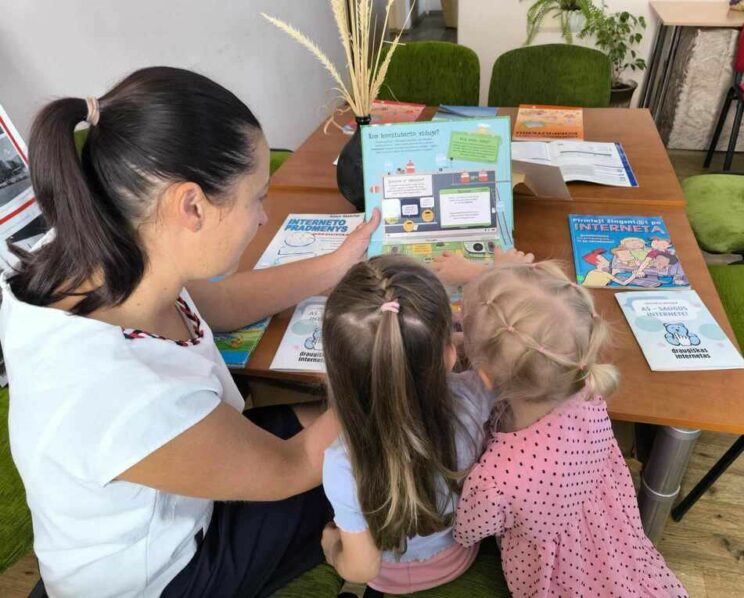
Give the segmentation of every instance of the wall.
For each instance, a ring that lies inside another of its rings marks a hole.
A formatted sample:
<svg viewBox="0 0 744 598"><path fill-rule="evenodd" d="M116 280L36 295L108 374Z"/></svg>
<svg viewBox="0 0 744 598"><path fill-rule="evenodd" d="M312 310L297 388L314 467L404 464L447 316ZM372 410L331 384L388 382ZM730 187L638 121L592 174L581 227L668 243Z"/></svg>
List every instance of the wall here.
<svg viewBox="0 0 744 598"><path fill-rule="evenodd" d="M522 46L526 36L526 14L532 0L459 0L459 15L458 42L471 48L479 55L481 66L481 104L486 104L492 66L497 57L506 51ZM635 14L645 16L649 21L645 34L640 46L642 53L648 57L656 28L652 15L648 0L606 0L610 12L626 10ZM550 43L558 43L562 41L557 27L545 27L533 43L537 44ZM629 72L626 76L641 83L643 74ZM590 41L576 40L576 44L591 45ZM721 3L723 0L702 0Z"/></svg>
<svg viewBox="0 0 744 598"><path fill-rule="evenodd" d="M218 2L199 2L195 0L64 0L25 0L4 3L0 29L0 100L23 135L27 139L33 115L44 103L61 96L101 95L121 77L138 68L153 65L172 65L196 70L214 79L231 90L250 106L261 121L271 146L296 148L327 115L327 106L332 100L332 78L305 49L260 17L261 10L290 22L311 36L338 66L342 66L342 52L327 0L222 0Z"/></svg>

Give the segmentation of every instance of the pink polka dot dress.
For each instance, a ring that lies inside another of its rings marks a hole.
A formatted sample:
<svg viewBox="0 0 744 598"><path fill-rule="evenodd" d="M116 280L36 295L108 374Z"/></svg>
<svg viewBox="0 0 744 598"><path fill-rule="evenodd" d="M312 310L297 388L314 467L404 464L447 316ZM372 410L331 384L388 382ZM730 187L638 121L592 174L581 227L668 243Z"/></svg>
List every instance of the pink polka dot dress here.
<svg viewBox="0 0 744 598"><path fill-rule="evenodd" d="M503 570L511 592L516 597L654 597L687 596L686 592L643 531L631 476L614 438L604 401L598 397L588 401L586 393L579 393L529 427L513 433L498 432L493 435L485 452L466 480L456 516L455 540L467 547L491 535L500 537Z"/></svg>

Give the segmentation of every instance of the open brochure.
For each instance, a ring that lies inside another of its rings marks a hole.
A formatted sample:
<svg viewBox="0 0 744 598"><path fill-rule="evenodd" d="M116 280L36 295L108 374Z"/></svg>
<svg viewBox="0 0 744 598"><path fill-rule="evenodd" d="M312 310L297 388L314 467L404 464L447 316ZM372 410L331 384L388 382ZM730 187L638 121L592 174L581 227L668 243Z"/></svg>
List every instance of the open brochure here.
<svg viewBox="0 0 744 598"><path fill-rule="evenodd" d="M621 288L655 290L659 289L678 290L689 288L689 283L662 217L595 215L584 215L570 214L569 223L577 281L581 285L594 288Z"/></svg>
<svg viewBox="0 0 744 598"><path fill-rule="evenodd" d="M261 269L319 256L332 252L340 246L348 234L364 221L364 214L289 214L280 228L256 264L255 269Z"/></svg>
<svg viewBox="0 0 744 598"><path fill-rule="evenodd" d="M577 141L554 141L550 142L526 141L527 142L513 142L511 151L514 160L550 165L559 167L566 182L580 181L609 186L624 187L638 187L637 181L623 149L621 143L612 143Z"/></svg>
<svg viewBox="0 0 744 598"><path fill-rule="evenodd" d="M271 370L325 373L322 339L322 324L325 305L327 298L320 296L308 298L297 305L270 367Z"/></svg>
<svg viewBox="0 0 744 598"><path fill-rule="evenodd" d="M513 140L547 140L551 139L584 140L583 113L583 108L556 106L528 105L520 105L518 112L513 134Z"/></svg>
<svg viewBox="0 0 744 598"><path fill-rule="evenodd" d="M615 296L652 370L663 371L737 369L744 368L744 360L710 313L696 292L689 290L677 292L635 292L617 293Z"/></svg>
<svg viewBox="0 0 744 598"><path fill-rule="evenodd" d="M373 234L369 248L369 256L379 255L392 246L417 244L458 243L489 243L502 248L512 248L513 218L510 143L510 123L508 116L457 121L424 122L363 127L361 131L366 211L369 218L374 207L381 208L382 224Z"/></svg>

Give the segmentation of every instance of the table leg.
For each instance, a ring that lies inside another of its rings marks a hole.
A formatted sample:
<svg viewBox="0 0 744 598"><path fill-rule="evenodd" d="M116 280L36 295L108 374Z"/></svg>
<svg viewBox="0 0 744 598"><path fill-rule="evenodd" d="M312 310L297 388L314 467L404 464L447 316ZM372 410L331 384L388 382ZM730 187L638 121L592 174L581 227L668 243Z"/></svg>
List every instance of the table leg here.
<svg viewBox="0 0 744 598"><path fill-rule="evenodd" d="M638 499L641 517L645 533L655 543L659 540L675 500L680 492L680 485L696 442L701 433L701 430L691 430L669 427L660 427L656 434L648 461L642 473L641 486Z"/></svg>
<svg viewBox="0 0 744 598"><path fill-rule="evenodd" d="M669 82L674 65L681 35L682 28L675 25L672 29L672 36L669 50L663 66L661 85L659 87L651 108L652 114L655 120L658 120L658 117L661 112L667 94Z"/></svg>
<svg viewBox="0 0 744 598"><path fill-rule="evenodd" d="M664 44L666 29L662 22L660 21L656 30L655 41L652 53L649 59L648 67L641 92L639 106L642 108L648 108L650 105L650 100L656 88L655 81L657 74L660 61L661 52Z"/></svg>

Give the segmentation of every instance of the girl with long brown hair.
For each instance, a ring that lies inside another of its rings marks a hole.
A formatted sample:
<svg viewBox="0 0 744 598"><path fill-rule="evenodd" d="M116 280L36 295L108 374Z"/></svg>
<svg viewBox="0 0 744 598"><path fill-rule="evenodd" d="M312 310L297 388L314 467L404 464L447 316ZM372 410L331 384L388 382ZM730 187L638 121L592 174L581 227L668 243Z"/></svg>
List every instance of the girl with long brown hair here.
<svg viewBox="0 0 744 598"><path fill-rule="evenodd" d="M457 355L452 340L452 316L448 296L440 281L426 268L405 257L384 256L353 266L328 298L323 327L323 336L331 404L343 430L340 439L324 452L323 487L335 512L335 525L326 529L322 542L327 559L345 579L367 584L378 591L396 594L413 592L443 584L464 572L475 558L477 547L464 548L453 542L452 527L462 474L477 458L482 441L482 431L492 405L492 396L474 373L451 374Z"/></svg>

